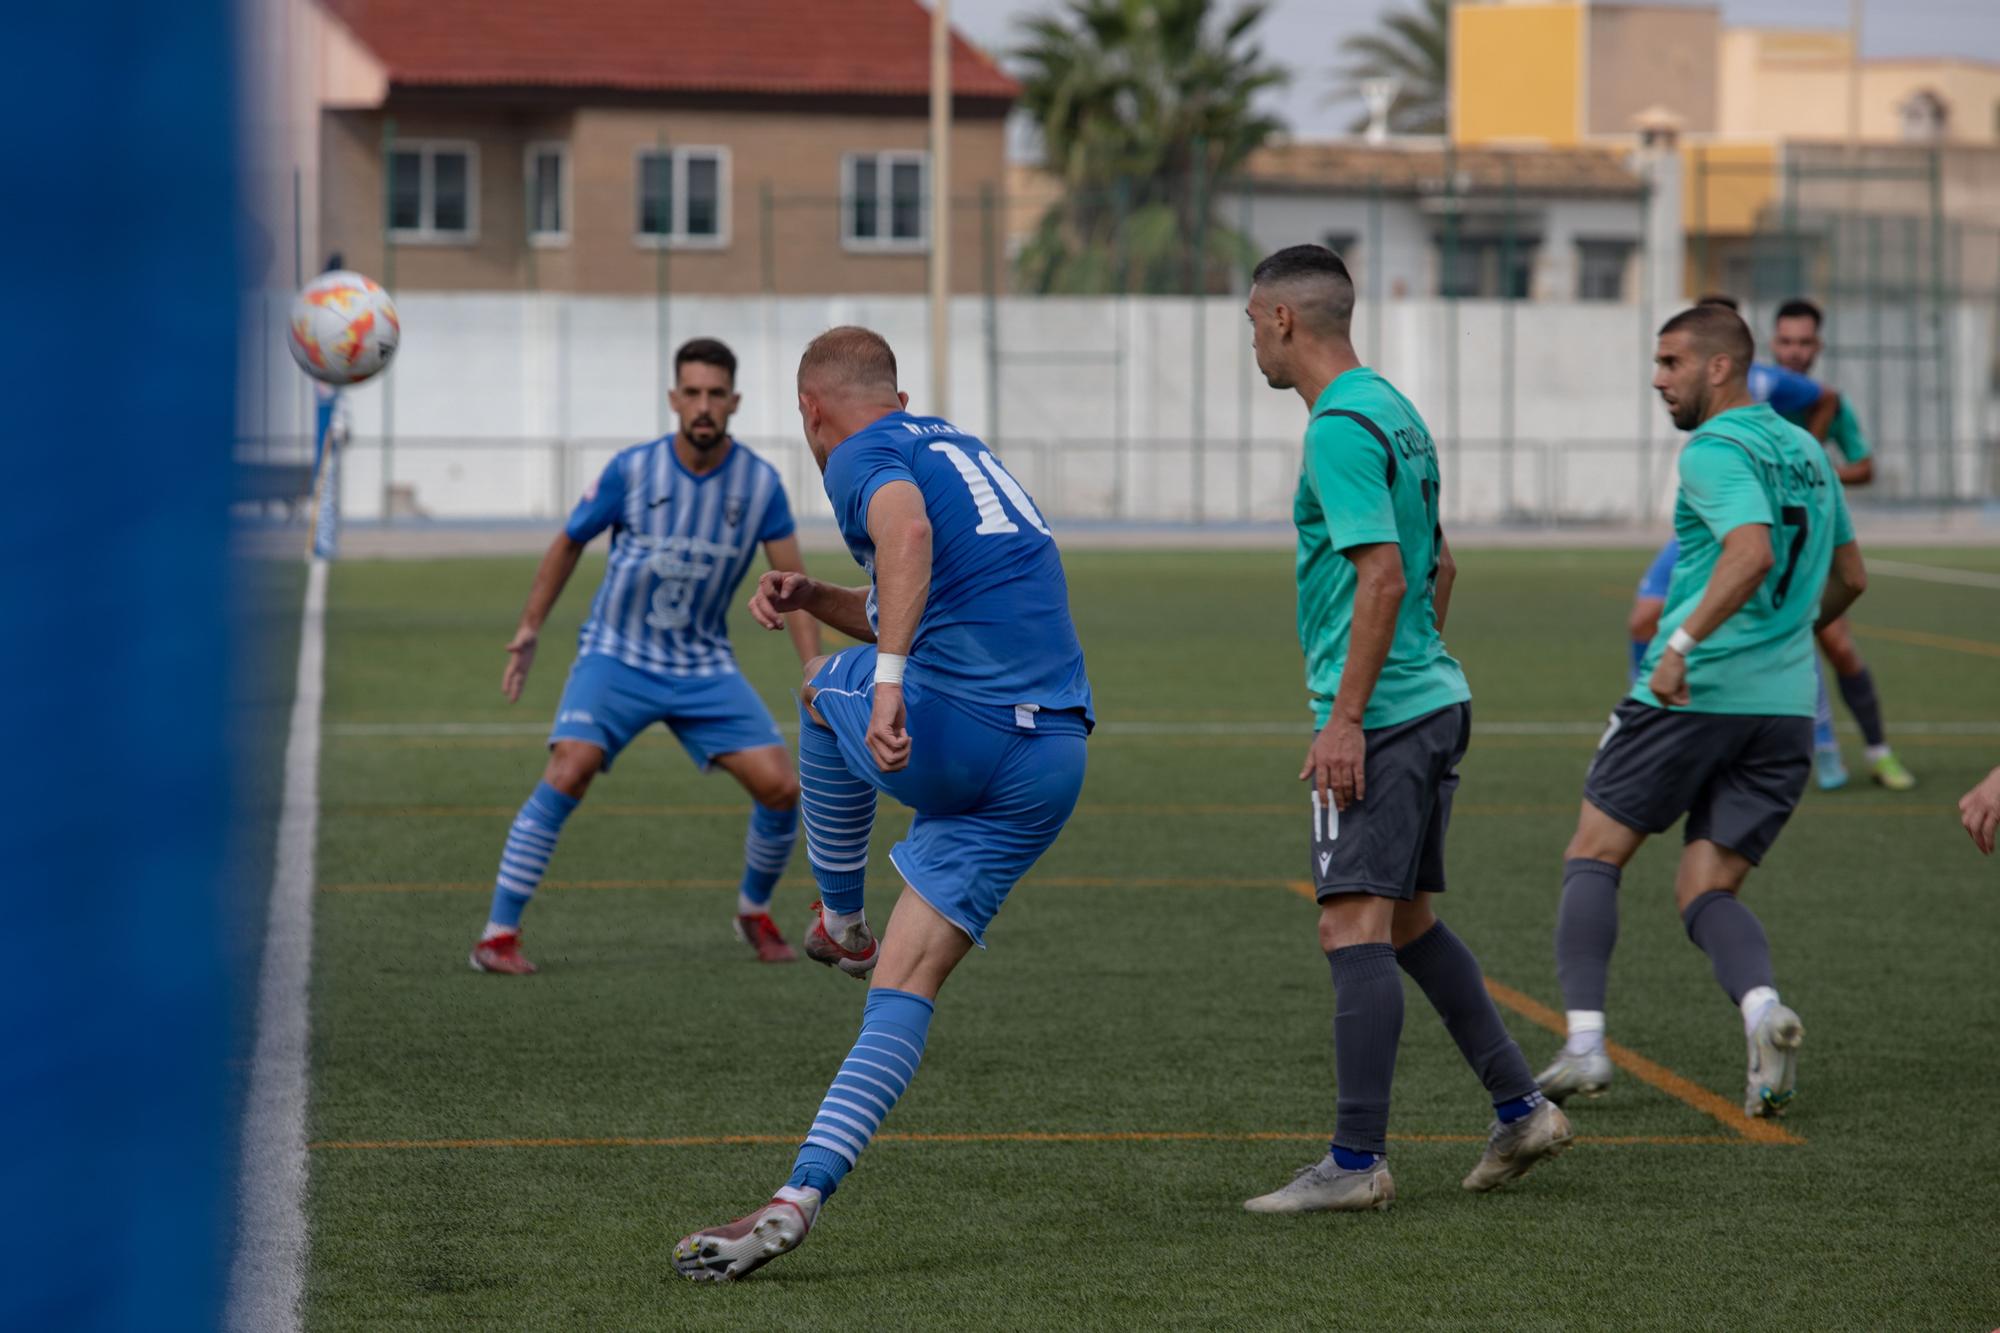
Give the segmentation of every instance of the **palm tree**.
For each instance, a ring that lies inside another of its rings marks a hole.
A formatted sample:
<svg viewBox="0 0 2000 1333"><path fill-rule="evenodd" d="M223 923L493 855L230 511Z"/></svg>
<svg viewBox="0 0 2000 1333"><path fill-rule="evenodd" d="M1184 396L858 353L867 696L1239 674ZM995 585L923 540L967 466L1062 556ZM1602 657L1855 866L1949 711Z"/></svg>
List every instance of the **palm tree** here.
<svg viewBox="0 0 2000 1333"><path fill-rule="evenodd" d="M1450 0L1417 0L1416 11L1386 11L1380 18L1380 31L1350 35L1339 45L1346 62L1335 72L1342 84L1332 101L1358 97L1364 81L1393 78L1399 86L1389 114L1389 129L1402 134L1441 134L1446 131ZM1367 126L1365 115L1353 127L1358 131Z"/></svg>
<svg viewBox="0 0 2000 1333"><path fill-rule="evenodd" d="M1039 125L1047 166L1064 187L1016 262L1021 286L1036 292L1175 291L1226 289L1230 274L1248 252L1248 243L1212 217L1217 186L1283 125L1252 106L1258 95L1283 83L1287 74L1267 61L1250 35L1265 13L1263 3L1247 3L1219 20L1213 0L1064 0L1062 10L1023 22L1024 43L1014 54L1024 78L1022 105Z"/></svg>

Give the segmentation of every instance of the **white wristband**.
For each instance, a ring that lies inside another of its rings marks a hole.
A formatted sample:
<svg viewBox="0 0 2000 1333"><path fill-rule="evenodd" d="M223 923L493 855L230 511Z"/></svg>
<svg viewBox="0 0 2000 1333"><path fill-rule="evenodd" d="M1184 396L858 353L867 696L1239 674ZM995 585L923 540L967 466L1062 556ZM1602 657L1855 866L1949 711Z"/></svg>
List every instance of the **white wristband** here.
<svg viewBox="0 0 2000 1333"><path fill-rule="evenodd" d="M1669 637L1668 648L1684 657L1688 657L1700 642L1683 628L1676 628Z"/></svg>
<svg viewBox="0 0 2000 1333"><path fill-rule="evenodd" d="M879 653L875 675L875 684L880 685L891 684L900 685L903 680L908 655Z"/></svg>

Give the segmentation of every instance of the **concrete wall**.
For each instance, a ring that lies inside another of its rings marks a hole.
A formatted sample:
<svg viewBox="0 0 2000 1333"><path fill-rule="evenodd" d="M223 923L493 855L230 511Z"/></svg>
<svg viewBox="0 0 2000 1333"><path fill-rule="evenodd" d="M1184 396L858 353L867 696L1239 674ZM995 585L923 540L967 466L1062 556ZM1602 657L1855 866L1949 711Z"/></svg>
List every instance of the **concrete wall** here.
<svg viewBox="0 0 2000 1333"><path fill-rule="evenodd" d="M1662 105L1682 118L1684 132L1707 132L1717 127L1718 81L1716 66L1720 20L1715 8L1650 5L1595 5L1588 8L1588 60L1586 77L1586 134L1618 136L1633 133L1638 113Z"/></svg>
<svg viewBox="0 0 2000 1333"><path fill-rule="evenodd" d="M801 441L790 377L805 341L834 322L866 323L892 340L914 411L926 411L928 335L922 298L680 298L666 309L634 298L404 292L398 296L406 338L392 373L348 394L353 433L343 477L344 512L364 519L381 513L385 469L406 510L440 518L557 518L616 450L672 427L663 410L662 351L697 333L723 337L738 352L744 405L733 431L780 465L802 516L829 517L816 471ZM1294 393L1270 390L1256 372L1238 299L1005 298L992 304L962 297L953 307L952 419L989 439L1049 514L1068 520L1283 521L1290 513L1305 406ZM1647 386L1654 317L1636 305L1412 300L1363 305L1355 325L1361 355L1406 391L1424 414L1444 455L1446 517L1454 522L1659 520L1668 502L1675 435ZM1962 447L1952 476L1957 495L1993 493L1970 442L1992 436L1993 320L1985 307L1956 312L1953 424ZM1905 440L1899 371L1882 366L1880 420L1864 419L1884 463L1875 496L1940 493L1944 467L1929 413ZM302 378L278 346L265 371L276 432L303 418Z"/></svg>

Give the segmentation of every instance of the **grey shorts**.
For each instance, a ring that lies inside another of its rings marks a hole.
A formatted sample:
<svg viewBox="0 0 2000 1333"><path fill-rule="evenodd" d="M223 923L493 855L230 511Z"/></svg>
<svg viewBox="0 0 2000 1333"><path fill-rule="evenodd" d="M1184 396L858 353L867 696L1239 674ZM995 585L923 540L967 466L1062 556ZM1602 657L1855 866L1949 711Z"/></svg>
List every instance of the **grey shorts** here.
<svg viewBox="0 0 2000 1333"><path fill-rule="evenodd" d="M1627 699L1619 704L1586 774L1584 799L1607 815L1635 831L1658 835L1686 814L1685 841L1710 840L1757 864L1773 845L1803 793L1811 768L1813 722L1805 717L1676 712Z"/></svg>
<svg viewBox="0 0 2000 1333"><path fill-rule="evenodd" d="M1445 890L1444 846L1453 797L1459 782L1457 767L1469 745L1470 704L1458 703L1402 723L1365 731L1365 798L1342 811L1315 804L1309 875L1318 900L1354 892L1410 902L1417 893Z"/></svg>

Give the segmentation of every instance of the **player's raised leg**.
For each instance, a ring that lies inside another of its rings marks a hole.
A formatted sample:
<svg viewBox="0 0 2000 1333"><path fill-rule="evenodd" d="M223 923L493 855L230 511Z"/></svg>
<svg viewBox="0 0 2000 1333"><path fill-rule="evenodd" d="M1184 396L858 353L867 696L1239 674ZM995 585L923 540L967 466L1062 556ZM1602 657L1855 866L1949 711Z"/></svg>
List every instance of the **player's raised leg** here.
<svg viewBox="0 0 2000 1333"><path fill-rule="evenodd" d="M1776 1117L1784 1115L1795 1095L1798 1058L1804 1032L1799 1016L1782 1002L1776 987L1768 940L1761 922L1737 894L1752 863L1742 856L1705 839L1687 845L1676 881L1677 902L1689 939L1709 957L1716 981L1742 1013L1747 1049L1745 1112L1752 1117Z"/></svg>
<svg viewBox="0 0 2000 1333"><path fill-rule="evenodd" d="M1483 970L1470 948L1433 912L1431 893L1423 892L1410 902L1398 904L1392 928L1397 961L1403 972L1416 981L1491 1099L1495 1118L1484 1155L1462 1183L1466 1189L1483 1193L1526 1174L1533 1166L1564 1151L1573 1140L1568 1122L1558 1107L1546 1101L1520 1047L1508 1031L1485 984Z"/></svg>
<svg viewBox="0 0 2000 1333"><path fill-rule="evenodd" d="M503 848L486 925L468 960L476 970L507 975L528 975L538 970L520 952L521 921L526 907L538 889L566 820L575 811L590 783L603 766L605 753L599 746L575 740L559 740L553 743L543 778L515 816Z"/></svg>
<svg viewBox="0 0 2000 1333"><path fill-rule="evenodd" d="M1913 789L1917 781L1902 764L1888 742L1883 714L1872 673L1858 650L1848 620L1843 616L1817 630L1818 643L1836 676L1838 690L1863 735L1872 780L1890 790L1903 791Z"/></svg>
<svg viewBox="0 0 2000 1333"><path fill-rule="evenodd" d="M774 963L795 961L797 955L776 926L769 909L774 889L789 863L798 834L800 789L788 752L782 745L756 746L715 756L714 765L734 776L754 801L745 842L745 864L733 925L734 933L754 950L760 962Z"/></svg>
<svg viewBox="0 0 2000 1333"><path fill-rule="evenodd" d="M851 769L834 733L812 706L815 679L823 665L840 666L836 656L809 662L800 707L800 780L809 862L819 893L803 944L808 957L856 977L864 977L877 965L878 941L867 924L864 907L867 860L877 804L877 790L871 778L859 776Z"/></svg>

